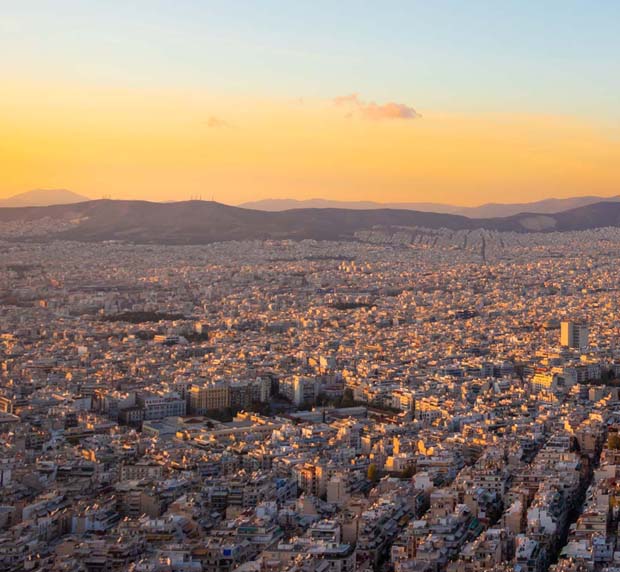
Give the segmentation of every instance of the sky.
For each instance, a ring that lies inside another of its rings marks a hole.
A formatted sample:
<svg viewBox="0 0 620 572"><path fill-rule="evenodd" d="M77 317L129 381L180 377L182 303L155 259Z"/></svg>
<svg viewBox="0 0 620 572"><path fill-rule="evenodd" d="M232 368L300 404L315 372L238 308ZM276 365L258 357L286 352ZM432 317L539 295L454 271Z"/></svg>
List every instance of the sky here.
<svg viewBox="0 0 620 572"><path fill-rule="evenodd" d="M36 188L66 188L91 197L183 200L197 196L231 204L267 198L445 202L465 205L593 194L607 196L620 193L620 2L609 0L372 1L182 0L0 0L0 198Z"/></svg>

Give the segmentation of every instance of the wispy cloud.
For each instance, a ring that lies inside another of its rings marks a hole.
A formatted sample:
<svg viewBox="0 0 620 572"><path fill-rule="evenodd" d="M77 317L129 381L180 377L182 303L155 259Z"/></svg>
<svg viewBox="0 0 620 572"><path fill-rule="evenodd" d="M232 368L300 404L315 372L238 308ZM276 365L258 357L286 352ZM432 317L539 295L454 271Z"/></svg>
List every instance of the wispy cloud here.
<svg viewBox="0 0 620 572"><path fill-rule="evenodd" d="M332 101L335 105L348 107L357 111L363 118L376 120L391 119L409 120L423 117L414 108L405 104L393 102L388 102L383 104L379 104L375 102L367 102L361 99L358 94L352 94L334 97Z"/></svg>
<svg viewBox="0 0 620 572"><path fill-rule="evenodd" d="M215 116L212 116L206 121L206 125L210 128L220 128L231 127L231 124L224 120Z"/></svg>
<svg viewBox="0 0 620 572"><path fill-rule="evenodd" d="M362 104L358 94L348 94L350 95L338 96L333 98L333 103L337 105L353 105L358 106Z"/></svg>

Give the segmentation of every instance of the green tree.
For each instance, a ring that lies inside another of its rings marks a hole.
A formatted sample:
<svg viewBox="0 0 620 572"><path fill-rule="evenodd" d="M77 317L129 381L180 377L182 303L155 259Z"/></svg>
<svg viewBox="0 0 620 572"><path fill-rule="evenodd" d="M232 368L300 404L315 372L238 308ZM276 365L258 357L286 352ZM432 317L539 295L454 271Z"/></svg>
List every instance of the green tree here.
<svg viewBox="0 0 620 572"><path fill-rule="evenodd" d="M607 442L609 450L610 449L616 450L620 449L620 435L616 432L611 432L613 433L609 433Z"/></svg>
<svg viewBox="0 0 620 572"><path fill-rule="evenodd" d="M373 463L371 463L368 468L367 475L368 481L369 479L372 483L377 482L378 478L378 471L376 465Z"/></svg>
<svg viewBox="0 0 620 572"><path fill-rule="evenodd" d="M413 465L410 464L402 471L401 476L402 479L409 479L415 474L415 470Z"/></svg>

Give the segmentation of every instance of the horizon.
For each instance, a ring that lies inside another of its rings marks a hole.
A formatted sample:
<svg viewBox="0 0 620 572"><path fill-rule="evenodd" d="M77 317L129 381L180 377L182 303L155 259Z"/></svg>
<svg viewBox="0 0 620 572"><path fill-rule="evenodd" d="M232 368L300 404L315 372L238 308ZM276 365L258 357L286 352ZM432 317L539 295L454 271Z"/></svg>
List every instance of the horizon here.
<svg viewBox="0 0 620 572"><path fill-rule="evenodd" d="M0 48L17 55L4 65L4 86L0 94L1 162L6 165L0 178L0 199L36 188L65 188L91 196L170 201L196 195L215 196L226 205L271 199L407 202L431 202L472 207L492 202L527 203L544 197L611 196L620 193L620 114L613 95L619 90L620 42L614 28L620 16L618 3L552 2L544 6L532 3L444 2L430 6L425 3L393 1L382 7L343 2L336 7L321 2L303 6L270 0L264 4L244 3L242 9L215 2L182 2L183 10L172 10L165 1L125 3L115 1L97 5L64 0L48 4L28 0L6 7L0 19Z"/></svg>
<svg viewBox="0 0 620 572"><path fill-rule="evenodd" d="M458 209L473 209L490 206L522 206L526 207L530 205L545 202L593 198L598 200L594 202L605 202L609 199L619 198L619 194L607 196L591 195L580 195L572 197L563 197L553 196L521 202L509 202L493 201L471 205L430 201L406 201L352 200L331 199L323 197L314 197L298 199L290 197L269 197L236 203L221 201L214 197L210 198L198 195L184 198L155 200L147 197L131 198L115 197L111 196L91 197L83 193L77 193L69 189L31 189L31 190L0 198L0 208L40 207L51 206L57 206L72 203L62 202L53 202L42 204L20 204L13 207L6 207L1 204L3 200L27 197L32 193L44 193L65 192L86 199L82 202L103 200L120 201L138 201L164 204L182 202L211 202L228 206L261 210L256 204L262 204L286 202L301 203L323 202L332 203L342 203L344 210L347 204L361 204L366 203L381 206L385 205L385 208L395 209L409 205L420 205L450 207ZM339 207L317 207L324 208L337 208ZM300 208L317 208L301 206Z"/></svg>

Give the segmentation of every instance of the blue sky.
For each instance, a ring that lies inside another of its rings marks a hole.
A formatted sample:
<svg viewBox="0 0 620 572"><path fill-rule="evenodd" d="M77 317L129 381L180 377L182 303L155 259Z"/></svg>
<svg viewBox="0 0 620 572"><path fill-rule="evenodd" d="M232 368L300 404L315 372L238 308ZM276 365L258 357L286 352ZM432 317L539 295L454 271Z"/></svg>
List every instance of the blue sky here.
<svg viewBox="0 0 620 572"><path fill-rule="evenodd" d="M179 89L199 87L221 94L244 94L291 97L330 97L341 93L361 92L370 98L407 100L419 108L450 112L533 112L590 116L613 122L619 119L618 93L620 89L620 2L532 1L335 2L319 1L214 1L110 0L22 0L4 3L0 17L0 46L5 74L22 79L128 86L173 86Z"/></svg>

